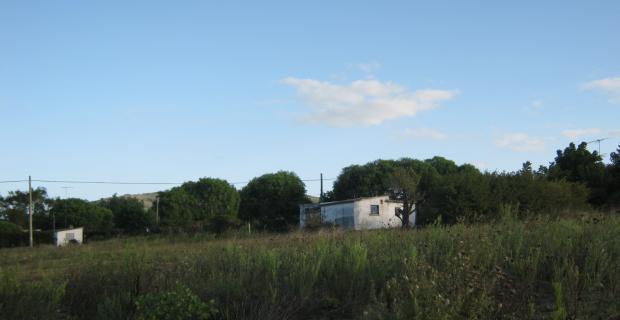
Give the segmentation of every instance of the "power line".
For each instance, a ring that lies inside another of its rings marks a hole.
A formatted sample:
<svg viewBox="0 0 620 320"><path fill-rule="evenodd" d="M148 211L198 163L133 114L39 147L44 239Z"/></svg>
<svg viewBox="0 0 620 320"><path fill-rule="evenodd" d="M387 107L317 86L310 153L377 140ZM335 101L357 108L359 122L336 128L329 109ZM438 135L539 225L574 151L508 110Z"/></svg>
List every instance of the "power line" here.
<svg viewBox="0 0 620 320"><path fill-rule="evenodd" d="M49 183L55 183L78 184L98 184L121 185L181 185L185 182L139 182L117 181L97 181L75 180L58 180L36 179L32 179L32 182ZM4 180L0 182L1 183L15 183L28 182L28 180ZM322 179L303 179L300 181L307 182L317 182ZM246 184L251 181L243 181L241 182L231 182L232 185L242 184ZM335 178L325 178L322 180L335 180Z"/></svg>
<svg viewBox="0 0 620 320"><path fill-rule="evenodd" d="M102 184L125 185L179 185L183 183L171 182L132 182L110 181L94 181L72 180L53 180L33 179L32 181L36 182L49 183L57 183L80 184Z"/></svg>
<svg viewBox="0 0 620 320"><path fill-rule="evenodd" d="M28 182L28 180L3 180L5 181L0 181L0 183L17 183Z"/></svg>

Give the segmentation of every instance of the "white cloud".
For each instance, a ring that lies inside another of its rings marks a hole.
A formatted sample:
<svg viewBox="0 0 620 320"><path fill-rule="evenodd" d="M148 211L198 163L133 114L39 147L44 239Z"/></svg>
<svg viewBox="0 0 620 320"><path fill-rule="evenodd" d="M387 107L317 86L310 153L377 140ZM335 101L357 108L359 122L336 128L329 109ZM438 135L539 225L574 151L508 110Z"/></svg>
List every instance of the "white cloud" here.
<svg viewBox="0 0 620 320"><path fill-rule="evenodd" d="M423 139L438 140L445 140L448 136L447 134L438 130L430 128L406 128L402 133L403 138Z"/></svg>
<svg viewBox="0 0 620 320"><path fill-rule="evenodd" d="M591 81L586 83L582 85L582 89L593 89L600 90L608 92L612 95L612 99L609 101L616 103L620 103L620 77L610 77L612 78L607 78Z"/></svg>
<svg viewBox="0 0 620 320"><path fill-rule="evenodd" d="M525 152L540 151L546 148L545 141L541 139L530 137L524 133L512 133L504 135L495 141L497 147L508 148L514 151L519 152Z"/></svg>
<svg viewBox="0 0 620 320"><path fill-rule="evenodd" d="M611 137L620 137L620 130L612 130L608 132L608 135Z"/></svg>
<svg viewBox="0 0 620 320"><path fill-rule="evenodd" d="M401 86L390 82L383 82L373 79L357 80L345 85L333 84L329 82L311 79L290 78L283 79L284 83L295 88L302 101L309 108L309 112L302 119L311 123L326 124L331 126L344 127L356 125L377 125L389 120L410 116L414 116L420 111L433 109L439 107L439 102L451 99L458 93L454 91L431 89L418 90L412 92Z"/></svg>
<svg viewBox="0 0 620 320"><path fill-rule="evenodd" d="M539 100L534 100L534 102L533 100L531 104L532 106L532 107L537 109L542 107L543 106L543 102Z"/></svg>
<svg viewBox="0 0 620 320"><path fill-rule="evenodd" d="M601 130L597 128L588 128L584 129L572 129L561 131L562 135L571 139L576 139L582 137L601 133Z"/></svg>

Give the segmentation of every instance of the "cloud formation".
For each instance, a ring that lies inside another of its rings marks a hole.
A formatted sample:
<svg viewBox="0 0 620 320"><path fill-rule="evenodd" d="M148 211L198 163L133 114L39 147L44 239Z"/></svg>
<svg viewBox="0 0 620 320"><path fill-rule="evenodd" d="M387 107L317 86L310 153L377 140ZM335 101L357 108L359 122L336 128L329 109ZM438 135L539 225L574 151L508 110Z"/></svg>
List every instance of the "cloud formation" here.
<svg viewBox="0 0 620 320"><path fill-rule="evenodd" d="M544 140L536 138L530 137L524 133L512 133L504 135L495 141L497 146L503 148L507 148L517 152L528 152L539 151L544 150L546 145Z"/></svg>
<svg viewBox="0 0 620 320"><path fill-rule="evenodd" d="M403 117L414 116L420 111L433 109L438 107L440 102L451 99L458 93L454 91L431 89L418 90L412 92L403 87L391 82L383 82L373 79L357 80L345 85L334 84L329 82L311 79L304 79L291 77L283 80L284 83L295 88L302 101L310 110L302 119L307 122L339 127L347 127L357 125L377 125L389 120L397 119Z"/></svg>
<svg viewBox="0 0 620 320"><path fill-rule="evenodd" d="M601 133L601 130L597 128L588 128L584 129L572 129L561 131L562 135L571 139L576 139L582 137Z"/></svg>
<svg viewBox="0 0 620 320"><path fill-rule="evenodd" d="M445 140L448 136L447 134L438 130L430 128L406 128L402 133L403 138L423 139L438 140Z"/></svg>
<svg viewBox="0 0 620 320"><path fill-rule="evenodd" d="M611 102L616 103L620 103L620 77L612 77L591 81L586 83L582 85L582 89L594 89L604 91L610 93L612 96Z"/></svg>

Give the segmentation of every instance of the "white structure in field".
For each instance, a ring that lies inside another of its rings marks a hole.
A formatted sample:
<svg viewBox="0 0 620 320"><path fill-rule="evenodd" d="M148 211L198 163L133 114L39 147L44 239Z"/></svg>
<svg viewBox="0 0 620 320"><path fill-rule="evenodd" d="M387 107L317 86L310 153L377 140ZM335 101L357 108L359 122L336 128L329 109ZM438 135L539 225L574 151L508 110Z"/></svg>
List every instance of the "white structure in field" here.
<svg viewBox="0 0 620 320"><path fill-rule="evenodd" d="M83 228L81 227L79 228L73 228L69 229L57 230L54 235L55 237L55 242L56 246L62 246L70 244L73 241L81 245L83 241Z"/></svg>
<svg viewBox="0 0 620 320"><path fill-rule="evenodd" d="M300 204L300 227L303 228L312 223L332 223L344 229L351 229L356 230L401 227L402 223L396 214L404 208L402 201L389 200L389 196L379 196L373 197L359 198L341 201L327 202L315 204ZM415 225L415 210L409 219L411 225Z"/></svg>

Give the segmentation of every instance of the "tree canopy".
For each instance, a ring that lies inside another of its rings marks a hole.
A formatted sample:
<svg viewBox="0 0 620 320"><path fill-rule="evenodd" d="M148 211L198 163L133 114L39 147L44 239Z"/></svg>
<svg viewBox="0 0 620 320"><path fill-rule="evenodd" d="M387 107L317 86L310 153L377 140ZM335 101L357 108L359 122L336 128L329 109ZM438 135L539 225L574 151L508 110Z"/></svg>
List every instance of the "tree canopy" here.
<svg viewBox="0 0 620 320"><path fill-rule="evenodd" d="M266 174L251 180L241 191L240 217L244 220L250 222L254 225L264 228L268 230L279 231L288 230L290 226L297 225L299 221L299 204L307 202L305 185L294 172L280 171L279 172Z"/></svg>
<svg viewBox="0 0 620 320"><path fill-rule="evenodd" d="M238 191L231 184L224 180L209 178L203 178L195 182L187 182L179 187L175 187L170 190L159 193L160 201L160 214L162 226L192 226L200 228L207 227L211 227L219 229L223 228L222 223L235 224L239 208L240 197Z"/></svg>
<svg viewBox="0 0 620 320"><path fill-rule="evenodd" d="M113 197L99 201L99 205L108 209L113 213L115 227L127 233L136 233L143 232L154 224L154 218L151 212L146 211L142 202L134 198L126 197L119 197L115 194Z"/></svg>
<svg viewBox="0 0 620 320"><path fill-rule="evenodd" d="M55 216L56 224L56 228L84 227L84 233L107 233L111 232L114 226L112 211L96 204L85 200L73 198L67 199L57 199L53 201L53 205L50 213Z"/></svg>

